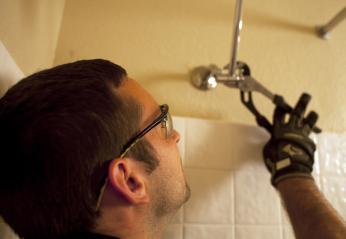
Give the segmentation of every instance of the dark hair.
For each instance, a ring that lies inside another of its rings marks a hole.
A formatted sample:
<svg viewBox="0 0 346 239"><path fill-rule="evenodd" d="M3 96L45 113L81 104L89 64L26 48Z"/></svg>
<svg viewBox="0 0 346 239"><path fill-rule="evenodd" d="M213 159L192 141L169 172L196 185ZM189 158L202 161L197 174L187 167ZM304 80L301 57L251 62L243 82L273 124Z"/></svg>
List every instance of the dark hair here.
<svg viewBox="0 0 346 239"><path fill-rule="evenodd" d="M0 213L20 237L54 238L71 233L78 233L92 228L98 215L96 205L100 182L100 178L95 178L95 171L101 169L104 161L114 158L119 155L122 148L128 139L138 131L141 109L139 103L129 98L120 97L115 90L126 80L126 72L123 68L108 61L107 60L84 60L59 66L36 73L22 80L10 89L0 101L0 134L1 156L0 191ZM155 169L158 163L149 143L143 139L133 149L131 153L136 159L144 161L149 172Z"/></svg>

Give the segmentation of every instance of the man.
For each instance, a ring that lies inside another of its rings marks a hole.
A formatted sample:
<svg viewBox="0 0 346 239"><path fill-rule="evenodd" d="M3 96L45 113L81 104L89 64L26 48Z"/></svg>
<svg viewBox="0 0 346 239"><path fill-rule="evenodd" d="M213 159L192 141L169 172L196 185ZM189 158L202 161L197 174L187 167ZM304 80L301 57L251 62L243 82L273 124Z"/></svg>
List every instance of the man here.
<svg viewBox="0 0 346 239"><path fill-rule="evenodd" d="M140 238L161 238L164 229L174 214L189 197L190 191L185 179L177 146L180 136L173 128L168 106L164 105L159 106L151 96L137 83L126 75L126 71L119 66L104 60L88 60L67 64L37 73L24 79L9 90L0 102L0 118L2 154L1 159L2 171L0 181L0 213L6 221L22 238L119 238L123 239ZM272 175L272 183L279 191L285 202L298 238L344 238L346 234L345 224L320 194L311 177L314 147L308 136L317 119L313 114L302 120L308 100L303 97L294 110L289 124L284 123L284 116L288 113L278 108L275 113L271 139L264 149L265 162ZM316 225L323 226L323 230L315 230Z"/></svg>

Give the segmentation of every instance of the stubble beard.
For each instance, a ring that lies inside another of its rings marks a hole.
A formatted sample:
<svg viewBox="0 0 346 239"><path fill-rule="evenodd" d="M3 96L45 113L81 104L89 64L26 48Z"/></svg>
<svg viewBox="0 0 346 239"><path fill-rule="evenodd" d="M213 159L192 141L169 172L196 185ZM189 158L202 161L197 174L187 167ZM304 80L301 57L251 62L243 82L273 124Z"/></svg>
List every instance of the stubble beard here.
<svg viewBox="0 0 346 239"><path fill-rule="evenodd" d="M157 188L157 192L153 192L156 194L156 198L155 202L153 206L156 217L162 217L168 215L174 215L182 206L184 204L189 200L191 193L191 189L185 179L183 188L185 188L179 192L169 192L166 187L159 187Z"/></svg>

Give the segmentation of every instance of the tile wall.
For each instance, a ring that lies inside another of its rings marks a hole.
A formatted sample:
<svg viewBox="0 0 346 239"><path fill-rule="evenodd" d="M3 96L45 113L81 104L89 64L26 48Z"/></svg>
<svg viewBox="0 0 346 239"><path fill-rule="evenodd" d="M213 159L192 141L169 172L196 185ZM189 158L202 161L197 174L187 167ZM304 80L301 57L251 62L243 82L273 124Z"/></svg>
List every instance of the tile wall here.
<svg viewBox="0 0 346 239"><path fill-rule="evenodd" d="M263 130L254 126L235 124L188 118L174 117L175 128L180 132L181 136L179 146L187 178L192 190L192 195L189 201L177 214L166 232L164 239L294 239L293 233L277 193L270 183L270 175L266 170L261 157L261 150L269 135ZM314 177L322 191L344 218L346 218L346 134L324 133L312 137L319 146L315 156L316 161L314 172ZM7 239L16 238L4 226L0 219L0 238Z"/></svg>
<svg viewBox="0 0 346 239"><path fill-rule="evenodd" d="M252 126L188 118L174 117L175 128L182 134L179 144L186 175L192 191L191 199L178 213L166 232L165 239L208 239L212 238L225 239L293 239L294 235L277 192L270 184L270 176L262 162L261 149L270 136L262 129ZM322 191L344 218L346 218L346 134L324 133L311 136L318 145L315 159L314 178Z"/></svg>

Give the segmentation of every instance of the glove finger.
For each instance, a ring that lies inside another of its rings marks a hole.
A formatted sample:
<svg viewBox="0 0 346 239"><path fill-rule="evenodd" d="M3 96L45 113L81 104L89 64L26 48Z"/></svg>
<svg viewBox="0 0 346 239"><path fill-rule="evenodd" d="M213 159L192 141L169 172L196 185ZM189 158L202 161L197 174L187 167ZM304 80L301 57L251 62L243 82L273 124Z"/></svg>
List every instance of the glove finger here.
<svg viewBox="0 0 346 239"><path fill-rule="evenodd" d="M277 108L276 106L274 113L274 117L273 121L274 125L279 125L277 124L281 125L285 124L285 117L288 112L287 110L286 110L282 107L278 106Z"/></svg>
<svg viewBox="0 0 346 239"><path fill-rule="evenodd" d="M318 119L318 114L316 112L312 111L307 115L307 116L305 120L304 119L304 124L307 124L311 127L309 128L313 128L315 125Z"/></svg>
<svg viewBox="0 0 346 239"><path fill-rule="evenodd" d="M292 112L289 123L291 124L295 124L298 122L296 121L301 121L305 112L307 106L311 98L311 97L309 94L305 93L303 93L300 97L295 107Z"/></svg>
<svg viewBox="0 0 346 239"><path fill-rule="evenodd" d="M312 111L308 114L308 115L303 121L303 132L305 135L309 135L316 123L318 119L318 114L316 112Z"/></svg>

